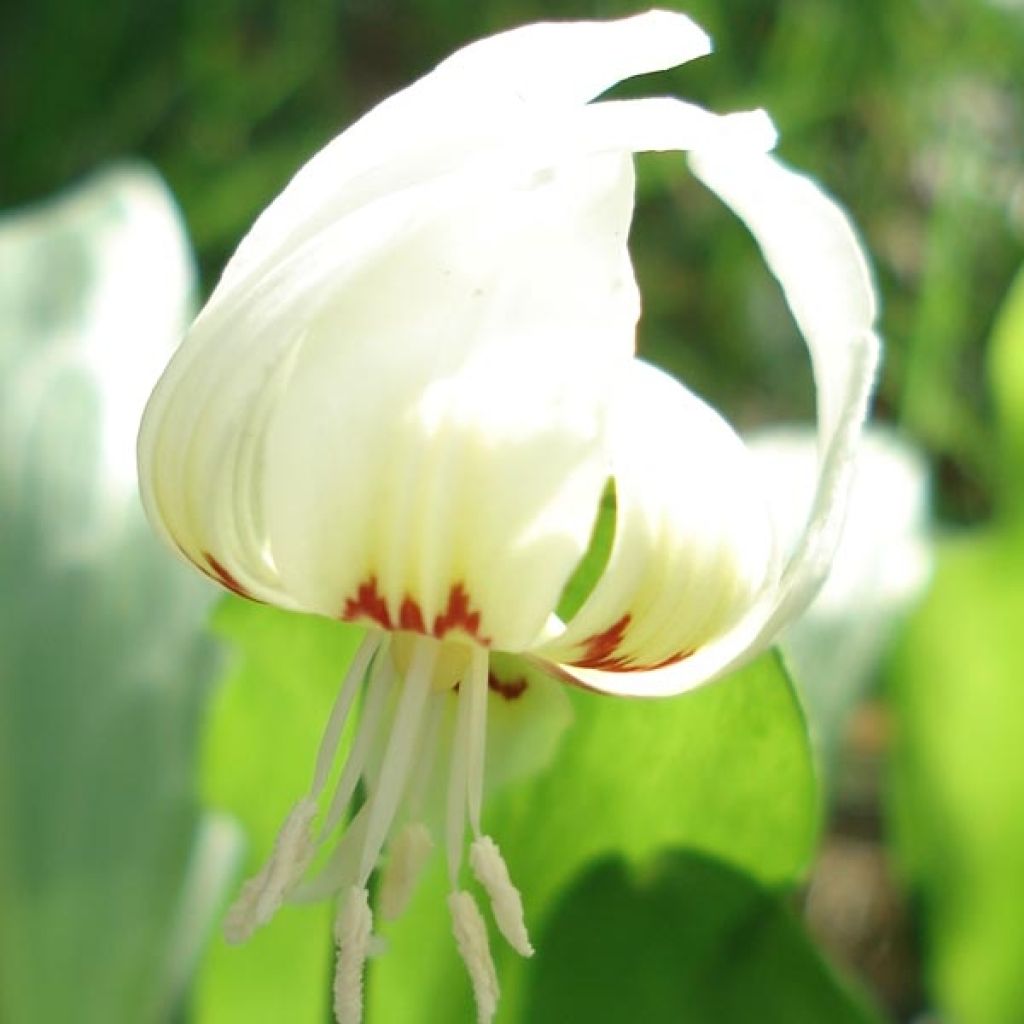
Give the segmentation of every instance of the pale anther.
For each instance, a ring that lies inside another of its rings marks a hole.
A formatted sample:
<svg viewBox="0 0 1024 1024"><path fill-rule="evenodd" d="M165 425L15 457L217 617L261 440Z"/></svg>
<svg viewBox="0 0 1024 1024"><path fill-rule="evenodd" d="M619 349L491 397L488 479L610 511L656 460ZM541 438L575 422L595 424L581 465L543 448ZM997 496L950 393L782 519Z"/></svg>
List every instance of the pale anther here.
<svg viewBox="0 0 1024 1024"><path fill-rule="evenodd" d="M471 895L464 891L455 891L449 894L448 902L453 924L453 930L458 950L466 966L470 979L477 1008L478 1024L490 1024L496 1012L499 990L496 972L490 951L485 923Z"/></svg>
<svg viewBox="0 0 1024 1024"><path fill-rule="evenodd" d="M315 801L307 797L299 801L290 813L281 828L270 856L261 871L245 883L225 919L224 932L226 940L233 944L246 941L255 930L268 922L309 865L314 851L310 827L318 809Z"/></svg>
<svg viewBox="0 0 1024 1024"><path fill-rule="evenodd" d="M397 919L406 909L415 887L434 847L429 831L423 823L411 823L402 830L391 845L390 856L384 871L379 896L379 912L384 919Z"/></svg>
<svg viewBox="0 0 1024 1024"><path fill-rule="evenodd" d="M338 912L335 923L335 937L338 953L333 989L335 1018L338 1024L361 1024L363 1013L363 977L366 960L371 951L372 939L372 916L367 889L353 886L347 892Z"/></svg>
<svg viewBox="0 0 1024 1024"><path fill-rule="evenodd" d="M496 923L503 936L518 953L525 957L532 956L534 951L525 926L523 905L520 893L512 882L506 865L498 847L491 837L484 835L473 841L470 851L470 863L475 877L488 894Z"/></svg>

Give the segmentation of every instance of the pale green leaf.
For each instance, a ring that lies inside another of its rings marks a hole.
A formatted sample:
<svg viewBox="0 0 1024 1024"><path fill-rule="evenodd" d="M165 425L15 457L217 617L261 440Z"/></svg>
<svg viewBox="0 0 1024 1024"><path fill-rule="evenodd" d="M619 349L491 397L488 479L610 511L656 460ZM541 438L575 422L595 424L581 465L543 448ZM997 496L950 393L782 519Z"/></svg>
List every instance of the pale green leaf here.
<svg viewBox="0 0 1024 1024"><path fill-rule="evenodd" d="M896 744L892 761L892 808L898 849L911 884L921 899L927 937L929 978L935 997L951 1019L992 1024L1024 1019L1024 976L1020 972L1024 937L1024 784L1024 649L1019 638L1024 616L1024 549L1016 538L994 533L948 544L940 553L936 578L927 601L912 620L892 664L890 690L897 719Z"/></svg>
<svg viewBox="0 0 1024 1024"><path fill-rule="evenodd" d="M188 316L192 265L177 212L160 179L142 167L114 169L51 202L0 220L0 564L0 1020L29 1024L166 1021L174 1010L209 919L202 909L184 918L177 907L189 873L197 821L192 776L205 683L210 675L212 648L203 637L211 591L153 538L139 507L134 478L134 436L143 401Z"/></svg>

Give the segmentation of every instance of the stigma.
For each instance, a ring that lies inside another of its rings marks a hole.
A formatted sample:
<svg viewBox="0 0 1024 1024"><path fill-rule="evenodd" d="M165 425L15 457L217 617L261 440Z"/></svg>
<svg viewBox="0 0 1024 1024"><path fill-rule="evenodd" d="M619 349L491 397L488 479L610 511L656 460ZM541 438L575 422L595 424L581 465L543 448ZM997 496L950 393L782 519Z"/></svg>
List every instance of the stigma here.
<svg viewBox="0 0 1024 1024"><path fill-rule="evenodd" d="M316 758L310 788L285 819L268 860L257 875L245 882L224 923L228 942L243 942L285 903L336 898L334 1012L337 1024L360 1024L363 1016L365 962L381 945L374 932L375 920L401 917L439 839L446 855L450 892L448 899L455 945L466 966L480 1024L489 1024L497 1009L499 988L484 917L465 883L464 858L488 905L498 931L521 956L532 956L521 899L495 841L481 829L489 689L511 699L490 671L488 648L460 633L458 639L372 629L363 640L339 689ZM338 766L342 738L357 701L362 705L346 756ZM371 905L368 886L372 873L381 870L377 907Z"/></svg>

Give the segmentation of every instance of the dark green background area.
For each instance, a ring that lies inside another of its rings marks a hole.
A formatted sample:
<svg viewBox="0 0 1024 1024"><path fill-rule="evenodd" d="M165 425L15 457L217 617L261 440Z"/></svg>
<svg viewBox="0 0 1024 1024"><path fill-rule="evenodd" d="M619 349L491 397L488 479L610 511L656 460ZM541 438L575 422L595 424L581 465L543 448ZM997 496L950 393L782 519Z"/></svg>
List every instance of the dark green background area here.
<svg viewBox="0 0 1024 1024"><path fill-rule="evenodd" d="M535 1024L583 1020L596 1024L619 1024L630 1020L653 1024L745 1024L754 1019L763 1024L862 1024L870 1018L837 984L783 901L742 874L711 859L678 852L661 858L643 877L633 878L620 861L598 862L564 893L539 940L545 955L533 974L525 1019Z"/></svg>

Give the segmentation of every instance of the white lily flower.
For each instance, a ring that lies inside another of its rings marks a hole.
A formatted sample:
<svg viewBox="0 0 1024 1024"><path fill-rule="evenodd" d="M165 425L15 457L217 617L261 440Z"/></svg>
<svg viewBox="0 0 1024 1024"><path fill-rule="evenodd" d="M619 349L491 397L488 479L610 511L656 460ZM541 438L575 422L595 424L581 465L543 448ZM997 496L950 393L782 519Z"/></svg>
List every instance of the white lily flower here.
<svg viewBox="0 0 1024 1024"><path fill-rule="evenodd" d="M309 793L289 816L267 867L247 884L229 920L229 935L242 940L285 900L341 893L335 1009L341 1023L360 1019L362 964L374 948L367 882L391 838L386 904L400 910L432 843L430 807L442 803L454 930L484 1022L493 1016L499 993L482 917L462 884L466 819L472 836L469 864L490 900L499 931L524 956L532 953L519 898L495 844L481 829L486 732L494 707L529 701L538 669L595 690L630 696L675 695L716 678L763 649L809 603L827 569L843 515L851 462L866 412L878 352L874 298L864 257L846 217L815 185L769 157L775 130L762 112L721 117L673 98L593 102L623 78L671 67L710 52L707 35L681 14L655 11L616 22L535 24L472 44L358 121L310 161L252 227L153 394L141 429L140 460L145 506L158 529L204 573L246 597L369 627L328 724ZM761 482L744 445L724 419L687 389L634 356L639 299L626 244L633 208L633 153L650 150L690 151L692 169L751 227L808 343L818 394L818 483L800 543L783 558ZM614 534L601 575L567 622L556 614L568 581L587 555L604 494L614 494ZM361 719L324 822L313 829L347 715L362 691ZM366 795L319 876L304 882L320 845L335 838L361 779Z"/></svg>

